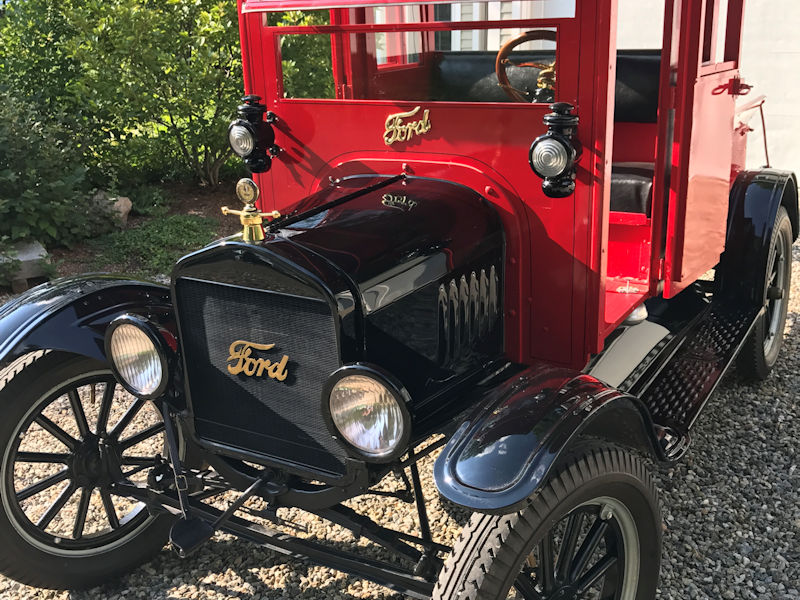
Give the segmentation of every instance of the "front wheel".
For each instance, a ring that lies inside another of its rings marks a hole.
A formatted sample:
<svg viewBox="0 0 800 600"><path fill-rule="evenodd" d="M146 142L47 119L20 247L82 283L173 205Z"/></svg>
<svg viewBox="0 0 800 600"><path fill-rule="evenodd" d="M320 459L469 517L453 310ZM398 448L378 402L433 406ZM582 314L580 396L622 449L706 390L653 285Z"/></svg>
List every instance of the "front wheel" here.
<svg viewBox="0 0 800 600"><path fill-rule="evenodd" d="M170 516L152 517L142 504L114 494L113 483L123 477L136 484L159 459L164 447L163 422L155 406L132 396L120 388L106 365L90 359L56 352L29 359L23 368L0 374L0 532L0 573L31 586L54 588L81 588L94 586L126 572L151 557L165 544L171 522Z"/></svg>
<svg viewBox="0 0 800 600"><path fill-rule="evenodd" d="M462 532L454 549L440 573L433 596L434 600L500 600L508 598L531 600L652 600L655 596L660 566L662 525L655 486L642 462L621 448L590 450L556 473L520 512L501 516L475 514Z"/></svg>

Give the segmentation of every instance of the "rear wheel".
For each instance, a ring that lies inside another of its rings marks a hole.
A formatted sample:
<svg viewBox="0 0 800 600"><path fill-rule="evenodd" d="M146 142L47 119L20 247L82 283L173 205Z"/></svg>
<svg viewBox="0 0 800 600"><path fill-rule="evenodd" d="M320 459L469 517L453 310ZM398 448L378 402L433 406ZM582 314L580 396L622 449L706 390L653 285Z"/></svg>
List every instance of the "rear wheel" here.
<svg viewBox="0 0 800 600"><path fill-rule="evenodd" d="M766 284L764 296L765 315L756 322L750 335L741 349L737 362L739 371L745 378L753 380L765 380L776 363L783 344L783 337L787 314L791 283L792 250L793 236L791 223L786 209L781 206L778 211L772 236L770 248L764 270Z"/></svg>
<svg viewBox="0 0 800 600"><path fill-rule="evenodd" d="M123 476L139 484L163 452L163 422L156 407L121 390L105 364L79 356L49 353L0 381L0 405L4 414L0 424L0 540L0 572L20 582L39 587L60 588L92 587L126 572L161 550L167 538L172 518L151 516L143 504L115 495L112 483Z"/></svg>
<svg viewBox="0 0 800 600"><path fill-rule="evenodd" d="M595 599L600 600L650 600L654 598L659 573L661 548L661 520L655 488L642 462L620 448L589 451L552 477L519 513L499 516L475 514L465 528L440 574L433 596L434 600L500 600L508 598L531 600Z"/></svg>

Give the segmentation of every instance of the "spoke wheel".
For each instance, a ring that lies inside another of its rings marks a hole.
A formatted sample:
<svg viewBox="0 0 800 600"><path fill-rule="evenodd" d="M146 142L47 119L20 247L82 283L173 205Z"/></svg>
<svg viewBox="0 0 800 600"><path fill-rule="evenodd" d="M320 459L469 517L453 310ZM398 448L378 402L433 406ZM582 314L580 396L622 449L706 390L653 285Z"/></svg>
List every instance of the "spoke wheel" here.
<svg viewBox="0 0 800 600"><path fill-rule="evenodd" d="M785 209L781 206L777 214L769 251L763 269L763 274L765 283L763 301L765 314L756 322L750 335L741 349L738 359L739 372L747 379L756 380L766 379L777 361L782 345L791 287L792 245L793 236L791 222Z"/></svg>
<svg viewBox="0 0 800 600"><path fill-rule="evenodd" d="M637 527L630 510L618 500L608 497L599 497L573 510L549 531L528 556L507 597L529 600L560 600L566 598L635 598L638 583L640 550Z"/></svg>
<svg viewBox="0 0 800 600"><path fill-rule="evenodd" d="M20 581L41 587L87 587L129 569L162 548L169 525L169 517L152 517L143 504L115 494L114 482L124 479L143 485L149 469L163 460L164 450L163 422L156 407L123 391L105 365L85 358L53 353L34 361L0 388L5 420L0 426L2 509L0 513L0 535L5 543L0 549L0 571Z"/></svg>
<svg viewBox="0 0 800 600"><path fill-rule="evenodd" d="M589 451L555 475L519 512L503 516L475 515L466 527L441 572L433 596L435 600L450 598L490 600L514 599L537 600L650 600L654 597L660 562L661 521L655 489L646 470L639 460L619 448Z"/></svg>

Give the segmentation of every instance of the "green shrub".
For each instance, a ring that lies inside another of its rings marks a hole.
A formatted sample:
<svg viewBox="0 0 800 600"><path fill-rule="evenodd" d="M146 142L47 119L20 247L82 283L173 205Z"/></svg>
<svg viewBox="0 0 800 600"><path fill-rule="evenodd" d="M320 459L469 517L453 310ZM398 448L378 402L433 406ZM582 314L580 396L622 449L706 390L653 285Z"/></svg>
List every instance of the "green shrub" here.
<svg viewBox="0 0 800 600"><path fill-rule="evenodd" d="M6 243L34 238L46 245L69 245L102 231L110 225L108 207L100 206L92 201L80 150L76 148L68 128L63 126L64 115L50 113L45 120L36 108L0 90L0 239L5 239Z"/></svg>
<svg viewBox="0 0 800 600"><path fill-rule="evenodd" d="M330 35L290 35L281 37L280 46L285 94L289 97L298 98L335 98ZM289 11L282 13L273 13L268 16L271 25L288 26L329 25L329 13L325 10L320 11Z"/></svg>
<svg viewBox="0 0 800 600"><path fill-rule="evenodd" d="M158 217L166 215L174 200L171 196L160 187L151 185L144 185L122 193L123 196L129 197L132 203L131 214L142 216Z"/></svg>
<svg viewBox="0 0 800 600"><path fill-rule="evenodd" d="M77 146L87 158L90 182L107 189L109 181L125 186L141 178L149 182L178 175L189 176L202 183L218 183L220 170L230 155L225 131L241 95L241 69L236 2L229 0L26 0L11 3L0 22L0 81L19 96L40 106L48 117L60 109L71 116L67 125Z"/></svg>
<svg viewBox="0 0 800 600"><path fill-rule="evenodd" d="M190 252L200 248L214 239L217 221L196 215L173 215L151 220L138 227L110 234L92 243L97 250L96 267L105 270L110 268L141 276L168 275L177 259Z"/></svg>

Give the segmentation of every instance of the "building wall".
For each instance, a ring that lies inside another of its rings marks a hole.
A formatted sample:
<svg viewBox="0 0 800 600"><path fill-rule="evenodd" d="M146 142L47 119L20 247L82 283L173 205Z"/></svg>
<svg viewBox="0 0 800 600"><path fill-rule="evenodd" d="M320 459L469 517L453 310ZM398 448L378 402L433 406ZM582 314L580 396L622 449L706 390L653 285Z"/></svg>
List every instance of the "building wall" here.
<svg viewBox="0 0 800 600"><path fill-rule="evenodd" d="M770 156L773 167L800 172L800 36L797 31L800 21L800 0L746 0L746 8L741 67L742 76L746 82L755 87L750 95L741 99L742 104L761 94L768 96L765 108ZM664 0L619 0L620 19L619 30L619 44L621 48L654 47L653 41L661 39ZM759 167L765 163L760 117L756 114L749 122L755 130L749 137L748 166Z"/></svg>

